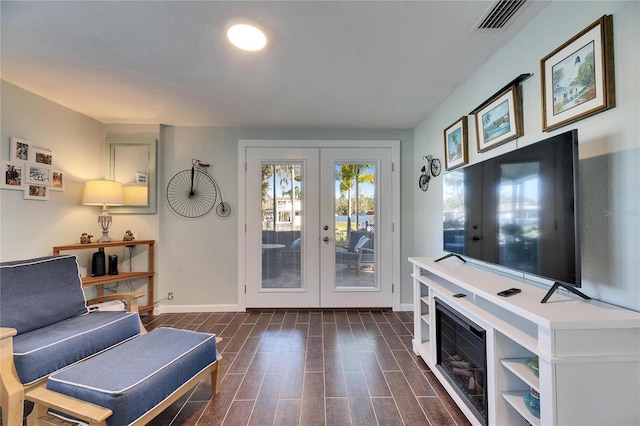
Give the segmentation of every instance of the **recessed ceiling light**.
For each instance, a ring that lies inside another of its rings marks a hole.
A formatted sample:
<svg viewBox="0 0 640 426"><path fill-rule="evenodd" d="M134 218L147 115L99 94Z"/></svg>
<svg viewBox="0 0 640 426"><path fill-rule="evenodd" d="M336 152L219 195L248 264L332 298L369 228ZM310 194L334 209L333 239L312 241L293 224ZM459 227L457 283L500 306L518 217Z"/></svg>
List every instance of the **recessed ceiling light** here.
<svg viewBox="0 0 640 426"><path fill-rule="evenodd" d="M262 49L266 46L267 40L264 32L254 25L246 23L237 23L230 26L227 31L227 36L232 44L241 49L249 51L257 51Z"/></svg>

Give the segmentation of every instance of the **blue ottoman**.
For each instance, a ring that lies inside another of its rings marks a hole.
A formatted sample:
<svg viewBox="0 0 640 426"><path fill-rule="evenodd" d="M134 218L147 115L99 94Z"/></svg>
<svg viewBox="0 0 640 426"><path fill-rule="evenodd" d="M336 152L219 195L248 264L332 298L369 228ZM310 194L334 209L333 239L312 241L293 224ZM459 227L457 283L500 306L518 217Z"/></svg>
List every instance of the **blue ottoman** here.
<svg viewBox="0 0 640 426"><path fill-rule="evenodd" d="M133 424L145 424L210 373L212 380L212 391L214 395L218 392L219 380L219 360L215 335L169 328L159 328L131 340L90 359L50 376L47 382L47 390L73 397L86 402L110 409L113 413L105 423L110 426L117 426Z"/></svg>

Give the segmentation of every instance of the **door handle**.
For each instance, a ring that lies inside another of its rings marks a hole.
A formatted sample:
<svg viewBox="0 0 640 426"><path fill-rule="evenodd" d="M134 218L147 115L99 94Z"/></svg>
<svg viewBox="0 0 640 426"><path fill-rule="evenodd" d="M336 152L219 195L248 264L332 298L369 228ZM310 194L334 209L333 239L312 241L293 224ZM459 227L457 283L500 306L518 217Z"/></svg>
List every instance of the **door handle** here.
<svg viewBox="0 0 640 426"><path fill-rule="evenodd" d="M329 237L325 236L324 238L323 236L323 241L326 243L330 242L329 241Z"/></svg>

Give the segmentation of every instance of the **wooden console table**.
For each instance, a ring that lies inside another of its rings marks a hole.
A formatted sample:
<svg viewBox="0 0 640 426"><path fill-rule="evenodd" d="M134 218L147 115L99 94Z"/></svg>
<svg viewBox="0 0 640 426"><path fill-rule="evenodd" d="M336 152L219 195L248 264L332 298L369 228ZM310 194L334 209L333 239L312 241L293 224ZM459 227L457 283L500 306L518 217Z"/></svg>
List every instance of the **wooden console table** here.
<svg viewBox="0 0 640 426"><path fill-rule="evenodd" d="M106 275L94 277L90 276L82 277L82 286L97 286L98 292L98 297L104 295L104 285L116 282L139 279L148 279L147 301L147 306L139 306L139 312L149 312L153 315L154 285L154 248L155 240L133 240L131 241L115 241L104 243L73 244L57 246L53 246L53 255L59 255L61 251L74 251L91 249L93 251L103 251L107 248L122 247L132 247L142 245L148 245L148 265L146 271L132 272L119 272L118 275Z"/></svg>

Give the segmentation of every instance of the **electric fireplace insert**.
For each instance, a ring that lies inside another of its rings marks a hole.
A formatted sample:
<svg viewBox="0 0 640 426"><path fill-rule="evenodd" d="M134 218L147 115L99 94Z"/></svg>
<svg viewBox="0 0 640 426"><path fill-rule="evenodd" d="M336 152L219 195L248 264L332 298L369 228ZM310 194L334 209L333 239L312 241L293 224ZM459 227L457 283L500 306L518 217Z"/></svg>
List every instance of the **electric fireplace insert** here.
<svg viewBox="0 0 640 426"><path fill-rule="evenodd" d="M447 378L477 417L483 424L487 425L487 413L488 409L486 377L486 334L485 330L436 298L437 363L440 370Z"/></svg>

